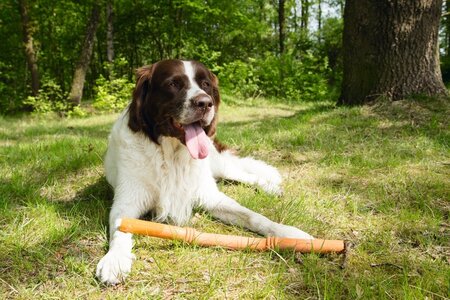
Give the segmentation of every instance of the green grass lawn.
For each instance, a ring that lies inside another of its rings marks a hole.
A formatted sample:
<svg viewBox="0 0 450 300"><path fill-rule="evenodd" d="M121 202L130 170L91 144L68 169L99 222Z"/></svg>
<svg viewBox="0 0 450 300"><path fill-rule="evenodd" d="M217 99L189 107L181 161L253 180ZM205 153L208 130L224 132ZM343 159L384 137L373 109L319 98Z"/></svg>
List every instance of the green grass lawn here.
<svg viewBox="0 0 450 300"><path fill-rule="evenodd" d="M107 249L107 220L113 194L103 175L102 160L109 130L117 115L94 116L83 119L66 119L26 117L0 117L0 298L35 299L184 299L448 299L450 295L450 172L448 104L435 100L421 99L367 107L337 108L330 102L295 104L272 103L264 100L238 100L225 95L218 135L220 140L246 155L265 160L279 168L284 178L284 195L280 198L269 196L246 185L220 182L220 189L246 206L276 221L296 226L319 238L346 239L354 245L346 255L295 254L291 252L240 252L214 248L201 248L177 242L137 236L134 249L137 259L127 282L115 287L107 287L98 283L94 276L96 265ZM200 230L211 232L254 235L239 228L221 224L202 211L197 211L190 225Z"/></svg>

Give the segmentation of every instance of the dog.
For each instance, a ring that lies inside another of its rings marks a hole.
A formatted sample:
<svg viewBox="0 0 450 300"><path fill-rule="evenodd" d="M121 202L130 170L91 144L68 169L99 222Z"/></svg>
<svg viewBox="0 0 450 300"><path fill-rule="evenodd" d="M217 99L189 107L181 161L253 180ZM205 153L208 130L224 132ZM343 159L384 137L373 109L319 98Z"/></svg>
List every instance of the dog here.
<svg viewBox="0 0 450 300"><path fill-rule="evenodd" d="M228 150L224 150L214 141L217 126L220 97L217 77L200 62L180 60L163 60L149 66L145 66L137 70L137 80L131 102L113 125L104 162L106 178L114 190L114 199L109 217L110 239L108 252L98 263L96 276L103 283L114 285L123 281L130 271L134 257L132 253L132 235L117 230L122 217L138 218L151 211L158 221L167 221L179 225L185 224L190 218L194 207L202 208L216 218L226 223L238 225L265 236L313 239L310 235L294 227L280 224L242 206L236 201L219 191L215 179L222 178L254 185L271 194L281 195L281 175L275 168L252 158L240 158Z"/></svg>

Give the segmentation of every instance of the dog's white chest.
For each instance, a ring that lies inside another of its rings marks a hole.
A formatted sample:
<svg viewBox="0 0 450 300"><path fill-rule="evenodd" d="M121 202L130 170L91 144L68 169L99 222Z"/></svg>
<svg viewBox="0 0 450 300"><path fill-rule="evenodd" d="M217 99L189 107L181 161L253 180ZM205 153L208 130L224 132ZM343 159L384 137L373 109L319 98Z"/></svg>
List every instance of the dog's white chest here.
<svg viewBox="0 0 450 300"><path fill-rule="evenodd" d="M176 140L171 138L161 138L161 163L159 171L157 166L155 166L155 176L158 182L157 187L159 190L159 199L156 199L156 211L157 218L162 220L169 219L177 224L184 224L189 220L193 207L197 204L199 196L199 189L206 174L210 174L207 161L192 159L184 146Z"/></svg>

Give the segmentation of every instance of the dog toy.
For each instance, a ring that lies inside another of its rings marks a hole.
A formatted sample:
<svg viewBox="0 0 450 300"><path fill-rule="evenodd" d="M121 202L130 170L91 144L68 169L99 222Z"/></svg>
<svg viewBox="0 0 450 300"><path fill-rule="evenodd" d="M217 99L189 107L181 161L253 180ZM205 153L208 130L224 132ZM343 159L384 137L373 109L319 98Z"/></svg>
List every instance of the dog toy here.
<svg viewBox="0 0 450 300"><path fill-rule="evenodd" d="M192 228L186 227L181 227L128 218L124 218L118 221L118 229L123 232L144 235L166 239L178 240L202 246L218 246L236 250L249 249L261 251L275 249L290 249L296 252L309 253L309 252L320 253L339 253L345 251L345 244L343 240L329 240L317 239L311 240L305 239L283 238L276 237L258 238L230 235L216 234L200 232Z"/></svg>

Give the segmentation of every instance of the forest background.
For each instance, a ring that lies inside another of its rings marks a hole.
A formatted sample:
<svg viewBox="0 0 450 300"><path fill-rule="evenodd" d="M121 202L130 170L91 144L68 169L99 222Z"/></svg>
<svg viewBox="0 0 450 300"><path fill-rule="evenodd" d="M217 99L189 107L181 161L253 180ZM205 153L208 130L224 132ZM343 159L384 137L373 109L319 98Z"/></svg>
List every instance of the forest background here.
<svg viewBox="0 0 450 300"><path fill-rule="evenodd" d="M112 1L60 1L54 2L21 0L17 1L5 1L0 4L0 94L0 113L5 114L21 111L33 111L40 112L57 111L63 114L86 114L78 104L90 103L98 110L119 111L128 103L136 68L166 58L181 58L200 60L219 76L222 89L241 96L254 98L260 96L282 99L286 101L310 101L337 98L341 89L343 73L343 28L344 0L254 1L207 1L195 0L161 1L120 0ZM439 31L441 67L444 82L450 81L450 16L446 13L450 1L437 1L433 6L442 5L442 14ZM349 20L355 17L349 13Z"/></svg>
<svg viewBox="0 0 450 300"><path fill-rule="evenodd" d="M307 101L322 100L339 90L342 78L342 60L343 0L268 1L264 0L252 1L141 1L137 0L95 1L3 1L0 5L0 93L0 113L6 114L26 110L41 112L54 111L66 113L72 109L69 99L76 103L91 103L99 110L120 110L129 102L136 68L166 58L182 58L200 60L219 76L222 89L247 97L265 96L282 98L288 101ZM78 100L71 97L76 89L75 70L84 68L85 78L78 79L84 82L78 88ZM27 56L34 59L34 74L27 65ZM83 109L77 109L78 114L84 114Z"/></svg>

